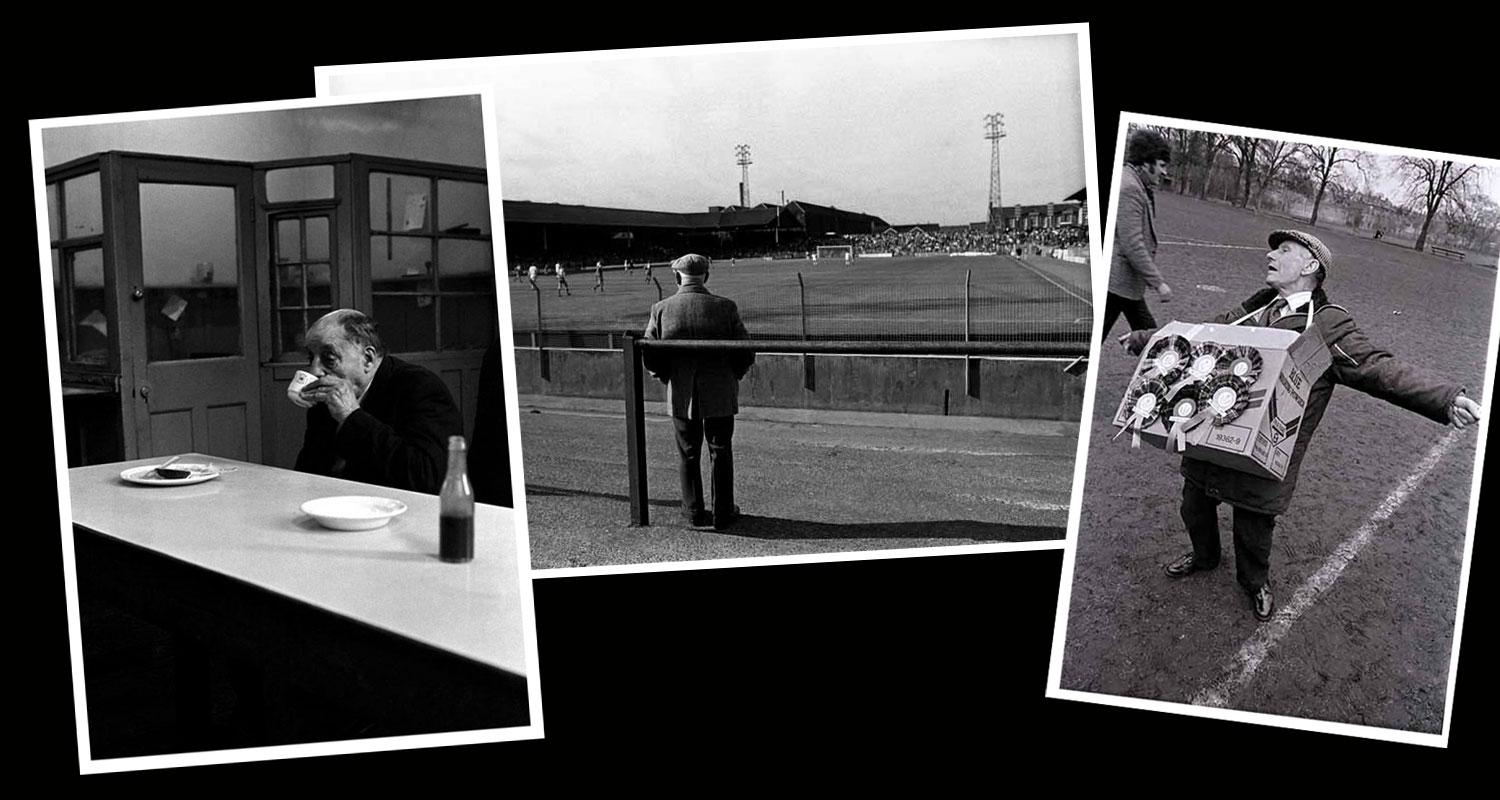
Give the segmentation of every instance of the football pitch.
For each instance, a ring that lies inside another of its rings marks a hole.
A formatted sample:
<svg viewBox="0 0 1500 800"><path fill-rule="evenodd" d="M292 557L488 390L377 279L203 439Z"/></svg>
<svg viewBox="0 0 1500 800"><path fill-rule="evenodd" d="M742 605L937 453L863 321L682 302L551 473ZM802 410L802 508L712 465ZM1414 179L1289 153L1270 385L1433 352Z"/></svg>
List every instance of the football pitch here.
<svg viewBox="0 0 1500 800"><path fill-rule="evenodd" d="M971 339L1020 338L1086 342L1092 319L1088 265L1037 257L992 256L863 257L847 264L840 259L766 261L758 259L715 261L708 285L710 291L736 301L752 338L876 339L887 338L963 340L966 322ZM535 293L525 278L508 277L513 328L517 331L643 331L652 303L676 291L672 272L666 264L656 264L650 279L639 265L628 274L618 265L605 268L603 291L595 291L596 277L592 268L567 275L571 295L558 296L556 277L539 275Z"/></svg>

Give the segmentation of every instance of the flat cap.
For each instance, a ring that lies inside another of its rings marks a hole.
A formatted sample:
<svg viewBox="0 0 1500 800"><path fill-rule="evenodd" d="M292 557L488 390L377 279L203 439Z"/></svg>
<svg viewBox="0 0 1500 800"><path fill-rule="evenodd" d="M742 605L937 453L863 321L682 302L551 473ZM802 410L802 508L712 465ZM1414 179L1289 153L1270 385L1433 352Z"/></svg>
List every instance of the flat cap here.
<svg viewBox="0 0 1500 800"><path fill-rule="evenodd" d="M1311 235L1297 230L1284 229L1271 232L1268 238L1269 246L1273 248L1288 240L1295 241L1307 248L1327 271L1331 272L1334 266L1332 253L1322 241Z"/></svg>
<svg viewBox="0 0 1500 800"><path fill-rule="evenodd" d="M707 257L696 254L687 254L673 261L671 265L672 269L685 275L705 275L709 272L710 261Z"/></svg>

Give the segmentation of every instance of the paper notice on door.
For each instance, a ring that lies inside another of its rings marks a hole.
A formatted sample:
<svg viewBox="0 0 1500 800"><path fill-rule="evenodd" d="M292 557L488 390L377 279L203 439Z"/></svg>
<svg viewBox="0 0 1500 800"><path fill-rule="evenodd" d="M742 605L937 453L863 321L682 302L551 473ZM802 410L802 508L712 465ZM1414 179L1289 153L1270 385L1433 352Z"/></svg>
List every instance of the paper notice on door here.
<svg viewBox="0 0 1500 800"><path fill-rule="evenodd" d="M426 226L426 221L428 198L427 193L414 193L406 197L404 226L402 230L409 231L423 230Z"/></svg>
<svg viewBox="0 0 1500 800"><path fill-rule="evenodd" d="M174 293L168 299L161 310L161 313L174 323L179 321L188 304L186 300Z"/></svg>
<svg viewBox="0 0 1500 800"><path fill-rule="evenodd" d="M107 319L101 310L94 309L78 323L80 327L88 328L96 331L103 336L108 336L107 323Z"/></svg>

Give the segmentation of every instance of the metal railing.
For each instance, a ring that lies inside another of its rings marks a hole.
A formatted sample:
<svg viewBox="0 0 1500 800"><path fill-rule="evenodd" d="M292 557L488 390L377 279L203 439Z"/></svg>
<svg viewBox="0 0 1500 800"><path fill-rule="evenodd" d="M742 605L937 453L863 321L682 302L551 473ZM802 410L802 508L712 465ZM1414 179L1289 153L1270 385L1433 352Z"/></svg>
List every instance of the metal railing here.
<svg viewBox="0 0 1500 800"><path fill-rule="evenodd" d="M668 340L646 339L639 334L629 333L621 336L625 376L624 387L627 457L631 525L650 526L646 466L644 399L644 352L648 350L675 352L732 351L799 354L807 358L814 354L964 356L966 382L972 379L975 363L968 360L973 356L1037 356L1074 357L1074 362L1063 370L1071 372L1082 362L1089 346L1072 342L945 342L766 340Z"/></svg>

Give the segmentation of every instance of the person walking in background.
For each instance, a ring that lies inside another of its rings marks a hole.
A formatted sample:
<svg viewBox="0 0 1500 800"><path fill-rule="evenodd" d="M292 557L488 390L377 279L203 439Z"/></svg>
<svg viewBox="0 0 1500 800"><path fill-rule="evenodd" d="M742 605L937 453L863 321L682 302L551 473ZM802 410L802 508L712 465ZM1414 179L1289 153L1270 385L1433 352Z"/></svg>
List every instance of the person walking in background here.
<svg viewBox="0 0 1500 800"><path fill-rule="evenodd" d="M1118 213L1103 322L1103 337L1106 343L1115 321L1123 313L1132 330L1153 329L1158 326L1145 300L1145 288L1155 289L1163 303L1171 300L1172 290L1163 278L1155 260L1158 241L1154 227L1155 208L1154 189L1164 180L1171 157L1170 147L1160 133L1142 128L1131 135L1126 148L1125 165L1121 172L1118 200Z"/></svg>

